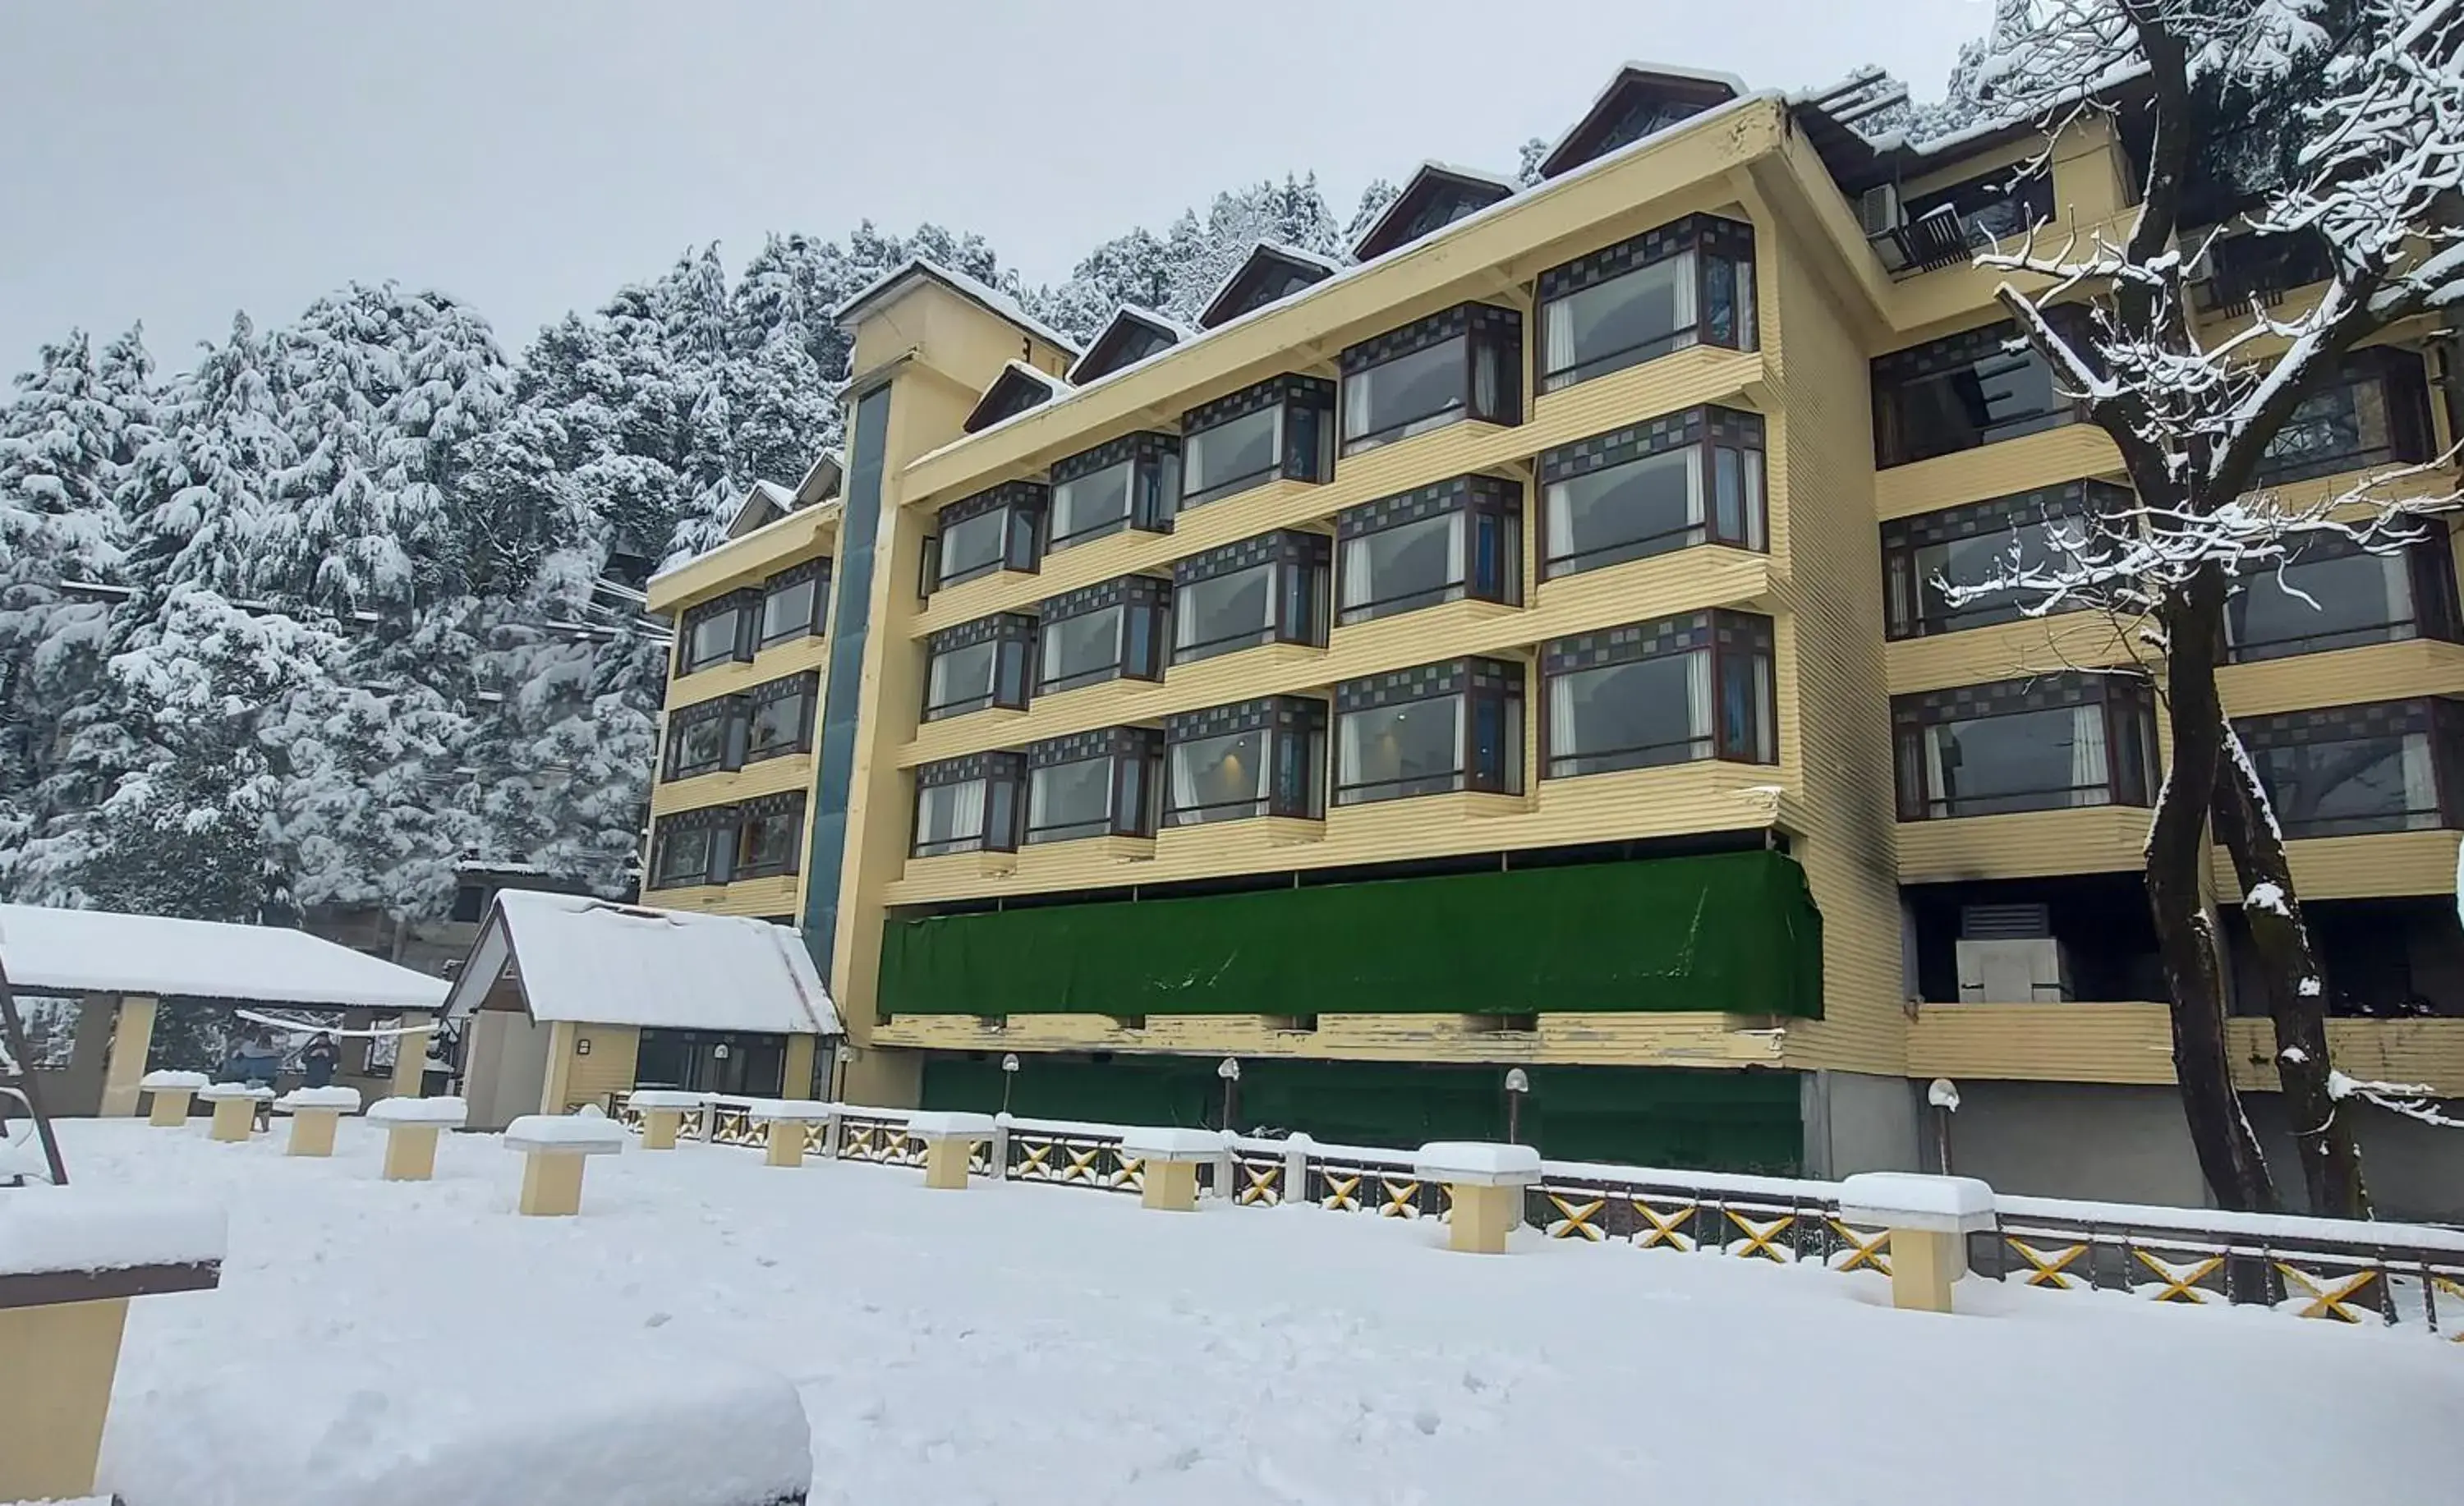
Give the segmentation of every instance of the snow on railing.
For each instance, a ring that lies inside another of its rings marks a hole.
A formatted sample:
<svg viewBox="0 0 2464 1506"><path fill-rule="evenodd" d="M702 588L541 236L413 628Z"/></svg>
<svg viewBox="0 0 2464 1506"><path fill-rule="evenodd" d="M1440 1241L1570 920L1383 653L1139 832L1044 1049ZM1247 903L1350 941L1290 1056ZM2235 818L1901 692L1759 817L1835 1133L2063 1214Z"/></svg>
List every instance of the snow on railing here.
<svg viewBox="0 0 2464 1506"><path fill-rule="evenodd" d="M2102 1290L2170 1303L2263 1305L2301 1317L2420 1327L2464 1340L2464 1229L1998 1195L1996 1229L1969 1236L1969 1266L1979 1277L2060 1291ZM1889 1234L1841 1218L1836 1181L1547 1160L1526 1204L1525 1221L1551 1238L1888 1273ZM1411 1149L1223 1134L1221 1155L1200 1173L1200 1188L1239 1208L1293 1205L1409 1219L1446 1217L1446 1189L1417 1176ZM1120 1144L1131 1126L1001 1114L993 1141L977 1146L972 1168L979 1175L1117 1192L1142 1191L1144 1168ZM908 1110L842 1103L830 1120L808 1126L807 1151L833 1159L920 1167L923 1144L907 1133ZM698 1122L689 1117L680 1135L724 1145L759 1146L762 1132L746 1115L754 1100L715 1096ZM640 1116L615 1103L609 1111L638 1130Z"/></svg>

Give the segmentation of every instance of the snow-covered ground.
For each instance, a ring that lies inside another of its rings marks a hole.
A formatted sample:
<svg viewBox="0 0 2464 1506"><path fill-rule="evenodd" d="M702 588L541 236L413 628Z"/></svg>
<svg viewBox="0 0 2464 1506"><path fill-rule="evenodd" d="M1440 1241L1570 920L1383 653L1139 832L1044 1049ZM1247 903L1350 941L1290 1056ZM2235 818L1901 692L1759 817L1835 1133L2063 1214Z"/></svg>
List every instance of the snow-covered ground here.
<svg viewBox="0 0 2464 1506"><path fill-rule="evenodd" d="M282 1158L277 1138L231 1146L130 1121L63 1125L73 1179L219 1198L230 1210L230 1255L221 1291L140 1300L132 1312L103 1478L169 1440L136 1435L148 1392L194 1386L225 1364L307 1357L319 1397L261 1391L259 1405L331 1419L320 1453L345 1471L390 1447L381 1404L333 1405L322 1389L429 1391L515 1357L692 1377L715 1355L756 1363L793 1380L812 1425L815 1503L1053 1506L1203 1502L1355 1506L1705 1495L1882 1503L2160 1501L2171 1506L2445 1499L2464 1472L2464 1345L2257 1312L2164 1309L2128 1298L1961 1284L1959 1318L1894 1313L1883 1278L1667 1252L1551 1243L1527 1231L1506 1259L1449 1255L1437 1226L1297 1209L1147 1213L1131 1195L979 1181L967 1194L926 1191L919 1171L840 1162L774 1170L753 1151L695 1146L593 1160L579 1219L522 1219L512 1212L521 1165L490 1136L449 1136L432 1185L379 1182L380 1130L351 1119L332 1162Z"/></svg>

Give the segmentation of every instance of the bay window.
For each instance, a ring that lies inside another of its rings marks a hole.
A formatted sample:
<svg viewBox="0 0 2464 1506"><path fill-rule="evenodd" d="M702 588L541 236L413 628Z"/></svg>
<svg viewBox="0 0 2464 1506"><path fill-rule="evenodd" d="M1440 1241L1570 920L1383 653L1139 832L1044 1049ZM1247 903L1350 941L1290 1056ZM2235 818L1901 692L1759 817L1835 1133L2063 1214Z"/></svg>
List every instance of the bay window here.
<svg viewBox="0 0 2464 1506"><path fill-rule="evenodd" d="M2261 484L2281 484L2381 466L2427 462L2433 454L2427 380L2421 356L2409 350L2380 345L2348 354L2329 382L2299 403L2262 455L2254 478Z"/></svg>
<svg viewBox="0 0 2464 1506"><path fill-rule="evenodd" d="M1708 543L1759 551L1767 548L1763 419L1757 414L1718 406L1694 408L1545 451L1538 458L1547 535L1541 576L1550 578Z"/></svg>
<svg viewBox="0 0 2464 1506"><path fill-rule="evenodd" d="M2246 662L2419 638L2455 641L2464 636L2457 620L2457 590L2451 545L2443 523L2431 519L2427 526L2434 537L2376 551L2343 535L2318 534L2294 546L2289 560L2245 572L2227 600L2225 628L2232 659Z"/></svg>
<svg viewBox="0 0 2464 1506"><path fill-rule="evenodd" d="M653 833L650 888L665 888L726 884L732 876L738 814L736 806L717 806L686 811L659 818Z"/></svg>
<svg viewBox="0 0 2464 1506"><path fill-rule="evenodd" d="M1004 612L932 634L927 642L928 657L923 719L930 721L993 707L1023 710L1027 703L1028 662L1036 629L1035 618Z"/></svg>
<svg viewBox="0 0 2464 1506"><path fill-rule="evenodd" d="M971 851L1016 851L1023 759L1016 753L997 752L924 765L918 770L913 856L921 858Z"/></svg>
<svg viewBox="0 0 2464 1506"><path fill-rule="evenodd" d="M1918 820L2111 805L2147 806L2157 754L2152 692L2144 678L2117 674L2062 672L1895 697L1892 702L1901 820Z"/></svg>
<svg viewBox="0 0 2464 1506"><path fill-rule="evenodd" d="M1469 474L1343 511L1337 519L1339 594L1337 622L1350 624L1465 598L1519 604L1522 585L1521 537L1522 490L1518 483L1489 476Z"/></svg>
<svg viewBox="0 0 2464 1506"><path fill-rule="evenodd" d="M1040 631L1035 693L1045 694L1113 679L1161 680L1172 584L1151 577L1132 575L1046 600L1039 608Z"/></svg>
<svg viewBox="0 0 2464 1506"><path fill-rule="evenodd" d="M1520 795L1523 785L1523 666L1517 663L1481 658L1467 658L1345 683L1336 687L1334 799L1339 806L1466 790Z"/></svg>
<svg viewBox="0 0 2464 1506"><path fill-rule="evenodd" d="M742 696L723 696L679 708L670 714L665 779L675 780L740 767L745 755L746 703Z"/></svg>
<svg viewBox="0 0 2464 1506"><path fill-rule="evenodd" d="M1270 379L1187 411L1182 418L1181 512L1280 479L1322 483L1332 477L1334 384L1319 378L1289 375Z"/></svg>
<svg viewBox="0 0 2464 1506"><path fill-rule="evenodd" d="M742 762L751 763L773 757L810 752L820 680L816 670L765 683L748 692L749 713Z"/></svg>
<svg viewBox="0 0 2464 1506"><path fill-rule="evenodd" d="M1182 826L1264 817L1323 818L1327 705L1322 701L1305 697L1274 696L1172 716L1166 726L1168 785L1164 824Z"/></svg>
<svg viewBox="0 0 2464 1506"><path fill-rule="evenodd" d="M1768 617L1714 609L1551 641L1543 646L1542 666L1547 691L1543 707L1544 777L1567 777L1708 759L1775 764L1774 624Z"/></svg>
<svg viewBox="0 0 2464 1506"><path fill-rule="evenodd" d="M1324 646L1331 540L1320 535L1283 531L1221 547L1176 563L1173 593L1174 664L1187 664L1271 642Z"/></svg>
<svg viewBox="0 0 2464 1506"><path fill-rule="evenodd" d="M1346 349L1337 360L1342 374L1342 453L1348 456L1465 419L1509 425L1521 423L1522 316L1516 310L1467 302Z"/></svg>
<svg viewBox="0 0 2464 1506"><path fill-rule="evenodd" d="M1180 490L1180 440L1173 435L1141 431L1059 462L1052 467L1046 554L1133 528L1156 533L1171 532L1173 511Z"/></svg>
<svg viewBox="0 0 2464 1506"><path fill-rule="evenodd" d="M676 653L676 672L679 677L726 662L749 662L755 655L757 627L762 605L762 592L758 588L747 588L686 609L682 617Z"/></svg>
<svg viewBox="0 0 2464 1506"><path fill-rule="evenodd" d="M1162 734L1151 729L1115 728L1036 743L1026 750L1027 778L1025 842L1032 844L1107 836L1153 837L1162 786Z"/></svg>
<svg viewBox="0 0 2464 1506"><path fill-rule="evenodd" d="M926 594L1002 570L1032 572L1038 568L1048 489L1039 482L1011 481L943 507L937 513L937 535L926 556Z"/></svg>
<svg viewBox="0 0 2464 1506"><path fill-rule="evenodd" d="M2464 705L2443 697L2306 709L2235 722L2235 728L2267 792L2277 823L2290 840L2463 826L2464 781L2459 781L2459 750L2464 748Z"/></svg>
<svg viewBox="0 0 2464 1506"><path fill-rule="evenodd" d="M1888 614L1887 636L1896 641L2016 621L2035 594L1998 591L1951 602L1944 586L1969 586L2013 571L2057 566L2074 557L2089 541L2095 517L2117 514L2131 502L2127 490L2099 482L2079 481L1884 522L1881 535ZM2056 609L2072 611L2087 604L2081 600Z"/></svg>
<svg viewBox="0 0 2464 1506"><path fill-rule="evenodd" d="M764 584L759 641L763 647L822 633L826 610L830 561L825 557L806 561L770 578Z"/></svg>
<svg viewBox="0 0 2464 1506"><path fill-rule="evenodd" d="M745 801L737 807L738 820L734 830L735 852L732 880L745 880L792 874L798 870L805 797L802 791L766 796Z"/></svg>
<svg viewBox="0 0 2464 1506"><path fill-rule="evenodd" d="M2078 422L2079 405L2057 389L2052 367L2025 342L2014 322L2006 320L1878 357L1870 362L1877 469L1916 462ZM2079 316L2062 306L2046 312L2057 325Z"/></svg>
<svg viewBox="0 0 2464 1506"><path fill-rule="evenodd" d="M1753 227L1719 216L1694 215L1545 272L1538 278L1540 345L1537 390L1545 394L1702 343L1749 351L1758 345L1753 273Z"/></svg>

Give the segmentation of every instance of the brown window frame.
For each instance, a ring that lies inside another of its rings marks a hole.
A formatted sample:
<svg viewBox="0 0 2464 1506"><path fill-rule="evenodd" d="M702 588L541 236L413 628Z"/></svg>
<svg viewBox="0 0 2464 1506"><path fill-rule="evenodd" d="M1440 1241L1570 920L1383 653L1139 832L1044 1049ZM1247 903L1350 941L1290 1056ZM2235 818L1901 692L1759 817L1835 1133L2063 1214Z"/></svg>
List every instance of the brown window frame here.
<svg viewBox="0 0 2464 1506"><path fill-rule="evenodd" d="M2112 672L2065 671L1896 696L1891 699L1897 812L1900 821L1936 820L2112 807L2149 808L2161 770L2153 686L2143 677ZM2105 761L2103 781L2002 795L1959 796L1931 789L1925 745L1925 731L1936 727L2091 706L2102 712ZM2105 799L2082 801L2073 797L2091 789L2103 792ZM1954 809L1962 801L1994 804L1991 810ZM2139 755L2135 771L2124 758L2134 746Z"/></svg>

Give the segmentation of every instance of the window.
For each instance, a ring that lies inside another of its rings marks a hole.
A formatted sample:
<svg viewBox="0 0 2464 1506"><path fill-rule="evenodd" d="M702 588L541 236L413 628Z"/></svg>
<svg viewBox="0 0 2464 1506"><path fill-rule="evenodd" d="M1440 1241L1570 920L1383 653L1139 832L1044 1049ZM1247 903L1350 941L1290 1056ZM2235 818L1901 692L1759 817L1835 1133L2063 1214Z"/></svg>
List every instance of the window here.
<svg viewBox="0 0 2464 1506"><path fill-rule="evenodd" d="M819 673L808 672L766 683L749 693L750 714L742 761L749 763L772 757L809 752L818 698Z"/></svg>
<svg viewBox="0 0 2464 1506"><path fill-rule="evenodd" d="M1162 734L1150 729L1110 729L1037 744L1027 749L1028 781L1025 842L1032 844L1107 836L1152 837L1161 790Z"/></svg>
<svg viewBox="0 0 2464 1506"><path fill-rule="evenodd" d="M1344 511L1338 517L1340 582L1338 623L1354 623L1465 598L1510 603L1521 602L1521 486L1489 476L1463 476Z"/></svg>
<svg viewBox="0 0 2464 1506"><path fill-rule="evenodd" d="M1762 419L1758 415L1722 407L1703 406L1543 452L1539 460L1547 535L1542 576L1548 579L1710 542L1759 551L1767 547Z"/></svg>
<svg viewBox="0 0 2464 1506"><path fill-rule="evenodd" d="M1036 627L1035 620L1023 614L1003 612L933 634L928 641L928 663L923 718L930 721L993 707L1022 710L1027 704L1028 660Z"/></svg>
<svg viewBox="0 0 2464 1506"><path fill-rule="evenodd" d="M1539 392L1548 393L1700 344L1749 350L1758 344L1753 272L1753 232L1749 224L1698 214L1543 273L1538 281L1540 315Z"/></svg>
<svg viewBox="0 0 2464 1506"><path fill-rule="evenodd" d="M2024 237L2035 227L2052 219L2056 208L2052 174L2038 168L2020 178L2006 168L1904 200L1902 226L1897 232L1910 267L1919 271L1969 262L1972 251L2001 241Z"/></svg>
<svg viewBox="0 0 2464 1506"><path fill-rule="evenodd" d="M680 779L739 767L744 760L746 698L728 695L682 707L671 714L668 736L666 779Z"/></svg>
<svg viewBox="0 0 2464 1506"><path fill-rule="evenodd" d="M1544 645L1542 667L1548 683L1543 723L1546 777L1567 777L1714 758L1737 762L1775 763L1774 636L1771 618L1714 609L1554 641Z"/></svg>
<svg viewBox="0 0 2464 1506"><path fill-rule="evenodd" d="M2443 524L2431 523L2436 537L2378 554L2342 535L2317 535L2298 546L2288 562L2246 573L2228 599L2225 626L2233 660L2246 662L2424 637L2455 642L2460 636L2452 550Z"/></svg>
<svg viewBox="0 0 2464 1506"><path fill-rule="evenodd" d="M732 875L737 811L733 805L685 811L659 820L654 835L650 887L660 888L726 884Z"/></svg>
<svg viewBox="0 0 2464 1506"><path fill-rule="evenodd" d="M2055 427L2077 421L2077 404L2057 391L2051 367L2022 339L2013 322L2004 321L1876 358L1871 364L1877 467L1881 468L1915 462ZM2064 309L2048 310L2049 316L2070 316Z"/></svg>
<svg viewBox="0 0 2464 1506"><path fill-rule="evenodd" d="M2091 517L2118 513L2128 505L2131 495L2123 489L2097 482L2076 482L1882 523L1881 534L1888 611L1887 635L1893 639L1920 637L2020 620L2025 599L2008 591L1968 599L1955 605L1944 595L1943 584L1972 585L2003 572L2049 565L2066 558L2089 541Z"/></svg>
<svg viewBox="0 0 2464 1506"><path fill-rule="evenodd" d="M2207 277L2193 284L2197 304L2203 311L2232 315L2246 313L2255 305L2276 306L2290 290L2332 278L2334 264L2324 239L2312 229L2274 234L2244 233L2222 236L2207 241ZM2183 244L2194 245L2213 230L2185 233Z"/></svg>
<svg viewBox="0 0 2464 1506"><path fill-rule="evenodd" d="M493 896L493 890L488 884L466 880L457 885L450 916L452 922L475 924L484 919Z"/></svg>
<svg viewBox="0 0 2464 1506"><path fill-rule="evenodd" d="M752 1097L775 1097L783 1089L785 1039L781 1035L645 1028L640 1032L634 1080L636 1086Z"/></svg>
<svg viewBox="0 0 2464 1506"><path fill-rule="evenodd" d="M2464 746L2464 704L2439 698L2366 704L2290 712L2234 724L2268 793L2277 821L2289 840L2456 827L2459 752Z"/></svg>
<svg viewBox="0 0 2464 1506"><path fill-rule="evenodd" d="M919 858L972 851L1015 851L1017 847L1023 759L1015 753L990 753L923 766L918 772L913 856Z"/></svg>
<svg viewBox="0 0 2464 1506"><path fill-rule="evenodd" d="M1321 535L1279 532L1226 546L1176 563L1173 599L1174 664L1185 664L1272 642L1324 646L1331 541Z"/></svg>
<svg viewBox="0 0 2464 1506"><path fill-rule="evenodd" d="M1127 577L1047 600L1042 604L1036 693L1045 694L1116 678L1161 680L1171 584L1150 577Z"/></svg>
<svg viewBox="0 0 2464 1506"><path fill-rule="evenodd" d="M1316 483L1331 479L1333 465L1331 416L1335 392L1333 384L1316 377L1284 376L1262 382L1188 411L1182 418L1181 512L1280 478Z"/></svg>
<svg viewBox="0 0 2464 1506"><path fill-rule="evenodd" d="M2076 672L2044 675L1893 698L1901 820L1969 817L2116 804L2144 806L2149 803L2149 772L2157 758L2151 691L2144 680L2121 675Z"/></svg>
<svg viewBox="0 0 2464 1506"><path fill-rule="evenodd" d="M942 508L937 514L938 535L926 557L926 594L1004 569L1032 573L1038 566L1048 489L1040 483L1010 482Z"/></svg>
<svg viewBox="0 0 2464 1506"><path fill-rule="evenodd" d="M2427 462L2432 454L2427 381L2421 357L2409 351L2388 347L2373 347L2349 354L2329 385L2318 390L2297 406L2263 455L2254 478L2260 483L2280 484L2390 464Z"/></svg>
<svg viewBox="0 0 2464 1506"><path fill-rule="evenodd" d="M770 578L765 584L760 625L760 643L764 646L822 633L829 580L829 562L826 558L807 561Z"/></svg>
<svg viewBox="0 0 2464 1506"><path fill-rule="evenodd" d="M1323 701L1299 697L1269 697L1171 717L1166 728L1168 780L1165 824L1182 826L1262 817L1317 819L1323 817L1327 706Z"/></svg>
<svg viewBox="0 0 2464 1506"><path fill-rule="evenodd" d="M1517 311L1469 302L1344 350L1338 361L1343 375L1342 454L1351 455L1468 418L1498 424L1519 424L1522 419L1521 369L1522 319Z"/></svg>
<svg viewBox="0 0 2464 1506"><path fill-rule="evenodd" d="M752 660L755 646L754 634L763 597L759 589L745 589L687 609L683 616L677 652L677 675L693 673L724 662Z"/></svg>
<svg viewBox="0 0 2464 1506"><path fill-rule="evenodd" d="M1342 684L1336 689L1335 804L1347 805L1463 790L1520 795L1522 790L1523 723L1523 667L1518 664L1474 657Z"/></svg>
<svg viewBox="0 0 2464 1506"><path fill-rule="evenodd" d="M1180 490L1180 441L1173 435L1139 432L1053 465L1047 553L1132 528L1152 532L1170 532L1173 511Z"/></svg>
<svg viewBox="0 0 2464 1506"><path fill-rule="evenodd" d="M743 802L738 808L740 819L735 831L735 854L732 880L743 880L793 874L797 869L803 831L804 797L802 791L763 797Z"/></svg>

